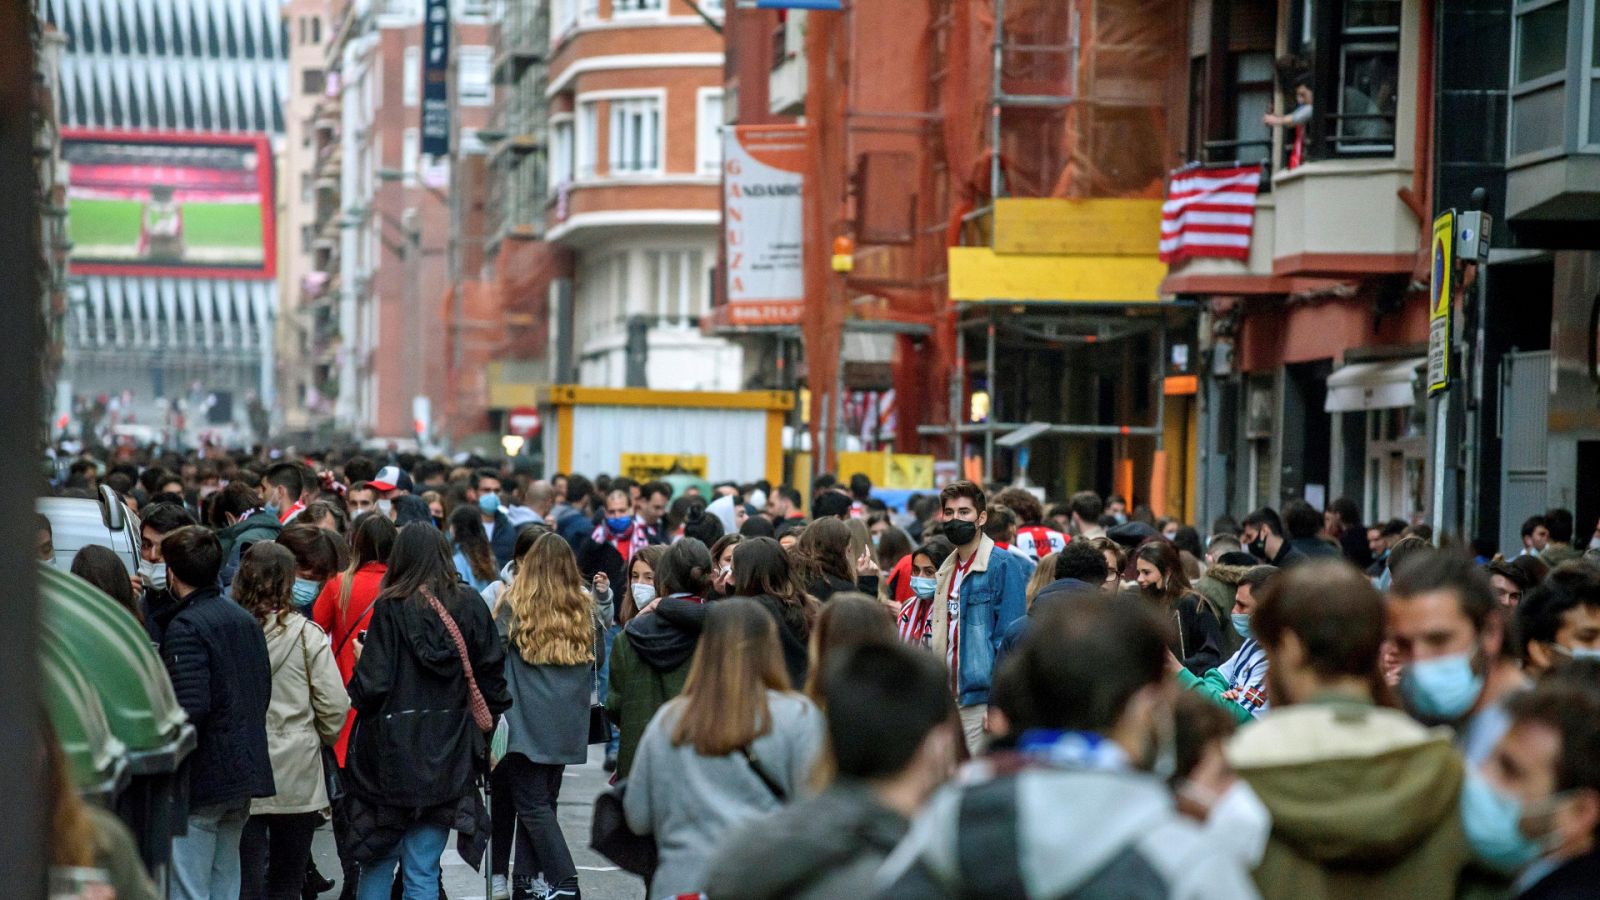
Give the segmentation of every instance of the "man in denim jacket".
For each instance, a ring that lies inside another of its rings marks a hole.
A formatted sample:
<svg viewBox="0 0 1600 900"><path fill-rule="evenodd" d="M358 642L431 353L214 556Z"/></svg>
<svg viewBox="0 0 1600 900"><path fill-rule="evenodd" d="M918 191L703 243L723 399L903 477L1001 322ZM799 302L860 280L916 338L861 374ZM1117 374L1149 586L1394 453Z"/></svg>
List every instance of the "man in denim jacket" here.
<svg viewBox="0 0 1600 900"><path fill-rule="evenodd" d="M932 647L946 662L951 672L951 688L959 707L968 748L976 754L981 748L995 656L1007 626L1027 614L1025 592L1028 575L1024 561L1006 552L995 552L995 543L981 532L987 519L985 494L980 486L970 481L956 481L941 490L942 532L956 547L956 552L947 557L938 572L933 608Z"/></svg>

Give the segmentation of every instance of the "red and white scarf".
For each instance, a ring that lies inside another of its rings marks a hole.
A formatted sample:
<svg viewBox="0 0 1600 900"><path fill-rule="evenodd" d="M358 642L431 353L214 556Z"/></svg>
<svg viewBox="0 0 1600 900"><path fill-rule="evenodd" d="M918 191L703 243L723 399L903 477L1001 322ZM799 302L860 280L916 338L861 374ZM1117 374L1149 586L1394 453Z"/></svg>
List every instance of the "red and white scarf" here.
<svg viewBox="0 0 1600 900"><path fill-rule="evenodd" d="M636 516L629 528L619 534L613 534L608 524L602 520L590 537L597 543L611 543L619 551L625 565L631 561L633 554L649 544L649 527Z"/></svg>

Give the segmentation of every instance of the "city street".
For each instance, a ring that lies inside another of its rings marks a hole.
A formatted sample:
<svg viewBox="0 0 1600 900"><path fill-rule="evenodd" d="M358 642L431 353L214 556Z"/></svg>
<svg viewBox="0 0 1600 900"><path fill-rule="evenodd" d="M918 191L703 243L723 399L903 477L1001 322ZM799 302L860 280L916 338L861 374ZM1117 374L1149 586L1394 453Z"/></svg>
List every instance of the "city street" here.
<svg viewBox="0 0 1600 900"><path fill-rule="evenodd" d="M588 848L591 813L595 796L606 787L608 777L602 769L603 748L596 745L590 748L590 760L584 766L567 767L559 805L559 816L578 871L583 896L595 900L635 900L644 895L641 880L615 866ZM455 852L455 838L453 834L443 859L445 889L450 900L484 900L485 884L482 873L465 863ZM331 829L321 828L312 847L318 869L327 877L339 879L340 867L335 851ZM342 885L321 896L326 900L337 898Z"/></svg>

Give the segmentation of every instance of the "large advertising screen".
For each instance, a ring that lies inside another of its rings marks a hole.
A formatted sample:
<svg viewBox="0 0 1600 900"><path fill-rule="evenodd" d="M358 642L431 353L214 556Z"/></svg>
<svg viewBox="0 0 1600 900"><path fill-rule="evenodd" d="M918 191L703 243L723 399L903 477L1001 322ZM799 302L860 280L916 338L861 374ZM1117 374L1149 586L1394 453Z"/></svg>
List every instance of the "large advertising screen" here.
<svg viewBox="0 0 1600 900"><path fill-rule="evenodd" d="M160 135L114 132L67 131L63 135L63 157L68 165L67 207L72 269L75 273L272 278L275 267L271 149L264 135Z"/></svg>

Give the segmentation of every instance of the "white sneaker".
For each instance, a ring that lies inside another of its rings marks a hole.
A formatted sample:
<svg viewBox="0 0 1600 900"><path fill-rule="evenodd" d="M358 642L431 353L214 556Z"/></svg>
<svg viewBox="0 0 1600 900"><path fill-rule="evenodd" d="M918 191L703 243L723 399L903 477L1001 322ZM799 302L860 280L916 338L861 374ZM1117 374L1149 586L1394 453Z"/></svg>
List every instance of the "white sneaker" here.
<svg viewBox="0 0 1600 900"><path fill-rule="evenodd" d="M491 900L509 900L510 896L510 887L507 877L503 875L494 875L492 878L492 885Z"/></svg>

